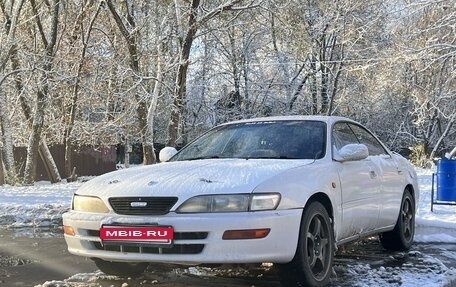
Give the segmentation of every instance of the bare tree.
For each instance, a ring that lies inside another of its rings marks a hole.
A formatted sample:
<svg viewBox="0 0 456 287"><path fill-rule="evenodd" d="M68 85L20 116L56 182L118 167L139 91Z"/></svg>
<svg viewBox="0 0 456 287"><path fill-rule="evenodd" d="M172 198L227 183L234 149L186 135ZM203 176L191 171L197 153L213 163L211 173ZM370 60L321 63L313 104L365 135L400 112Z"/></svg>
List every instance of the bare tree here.
<svg viewBox="0 0 456 287"><path fill-rule="evenodd" d="M124 6L125 16L127 23L130 28L128 29L111 0L107 0L106 3L126 43L130 60L129 63L130 67L135 74L140 75L142 74L139 58L138 33L135 20L131 12L127 1L122 1ZM153 145L148 139L152 136L148 134L147 117L148 110L147 103L140 97L140 91L135 91L136 111L139 132L141 136L141 141L143 145L143 163L148 164L155 163L156 161Z"/></svg>
<svg viewBox="0 0 456 287"><path fill-rule="evenodd" d="M101 8L102 2L99 3L91 18L86 31L85 32L83 22L88 9L91 5L92 1L87 1L81 7L74 26L71 37L70 45L76 45L76 40L80 40L82 45L78 59L77 57L78 62L74 76L74 82L69 102L65 112L65 129L64 133L65 149L65 175L70 182L74 179L73 156L73 142L72 135L76 114L78 97L79 97L81 81L81 74L84 64L88 46L93 26Z"/></svg>
<svg viewBox="0 0 456 287"><path fill-rule="evenodd" d="M42 62L40 70L40 81L36 95L32 126L32 130L29 139L27 149L27 158L24 173L24 182L29 184L34 181L36 174L36 167L38 151L41 138L41 134L44 123L44 115L49 94L49 73L51 72L53 65L53 59L57 40L59 16L60 2L59 0L53 0L51 4L51 16L50 27L48 37L46 35L37 10L35 0L30 0L36 22L41 38L44 49Z"/></svg>
<svg viewBox="0 0 456 287"><path fill-rule="evenodd" d="M6 3L2 1L0 7L5 20L5 30L6 40L4 45L0 44L0 73L4 75L0 79L0 127L2 135L3 150L3 161L5 165L7 181L12 182L17 181L17 174L13 152L13 138L8 107L8 101L6 93L3 91L2 86L7 77L20 71L14 71L8 74L5 74L6 65L10 57L15 45L16 28L23 4L23 0L21 0L14 3L14 1L9 2L9 10L5 5Z"/></svg>
<svg viewBox="0 0 456 287"><path fill-rule="evenodd" d="M453 144L448 142L449 137L455 138L456 129L454 124L456 119L456 77L454 73L456 50L454 31L454 22L456 18L456 11L449 1L435 1L431 0L408 5L407 9L410 13L405 15L402 24L398 29L398 41L402 47L403 59L399 62L403 63L404 71L404 82L408 84L408 92L410 96L410 125L404 125L404 131L415 138L415 144L421 145L423 150L422 157L419 161L425 163L439 154L443 154L443 149L451 149Z"/></svg>
<svg viewBox="0 0 456 287"><path fill-rule="evenodd" d="M183 16L179 11L178 7L181 7L179 0L175 0L176 12L179 48L179 65L178 63L175 85L175 89L173 97L173 102L170 119L168 126L168 133L167 146L175 146L178 138L179 131L179 127L185 106L186 86L190 55L191 48L197 34L199 28L213 18L226 11L241 10L254 7L252 3L245 7L235 7L243 0L234 0L224 3L208 12L202 13L200 11L207 11L207 9L200 9L200 0L192 0L189 5L186 12ZM185 28L182 22L186 20Z"/></svg>
<svg viewBox="0 0 456 287"><path fill-rule="evenodd" d="M34 69L25 69L20 67L19 59L18 54L18 45L15 41L11 46L10 55L11 66L12 72L8 75L13 75L15 79L14 81L14 85L19 96L19 100L23 113L30 128L31 128L32 124L32 120L31 109L24 95L24 85L22 79L21 72L25 72L29 70L33 72ZM60 175L54 160L50 152L45 139L42 137L40 144L38 152L40 157L44 164L47 173L52 183L60 182ZM12 158L13 155L11 148L10 154ZM8 14L4 13L7 18L8 20ZM3 11L3 5L2 8Z"/></svg>

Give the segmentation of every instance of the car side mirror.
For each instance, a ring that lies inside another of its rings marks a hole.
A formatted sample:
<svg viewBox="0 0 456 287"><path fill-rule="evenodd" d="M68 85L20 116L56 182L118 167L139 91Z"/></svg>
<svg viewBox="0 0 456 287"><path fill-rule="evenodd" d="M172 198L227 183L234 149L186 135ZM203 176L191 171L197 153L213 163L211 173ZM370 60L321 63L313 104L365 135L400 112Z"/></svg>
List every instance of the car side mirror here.
<svg viewBox="0 0 456 287"><path fill-rule="evenodd" d="M338 151L335 147L334 150L334 159L341 162L348 161L353 161L362 160L368 157L369 155L368 149L366 145L362 144L348 144L344 146L339 150Z"/></svg>
<svg viewBox="0 0 456 287"><path fill-rule="evenodd" d="M177 152L177 150L173 147L164 147L164 148L160 150L159 154L159 158L160 162L166 162L170 160Z"/></svg>

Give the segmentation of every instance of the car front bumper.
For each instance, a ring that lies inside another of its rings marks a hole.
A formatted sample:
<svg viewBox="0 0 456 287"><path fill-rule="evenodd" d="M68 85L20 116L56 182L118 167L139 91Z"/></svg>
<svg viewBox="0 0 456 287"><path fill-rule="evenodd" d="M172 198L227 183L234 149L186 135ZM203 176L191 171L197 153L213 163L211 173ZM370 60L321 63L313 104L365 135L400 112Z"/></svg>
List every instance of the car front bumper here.
<svg viewBox="0 0 456 287"><path fill-rule="evenodd" d="M97 214L71 211L63 214L63 225L73 227L75 235L65 235L69 252L76 255L112 261L139 262L160 262L192 265L206 263L258 263L262 262L285 263L291 261L295 254L298 240L302 213L302 209L294 209L290 210L282 210L236 213L186 214L177 214L172 212L163 216L126 216L114 214ZM165 248L158 246L128 244L118 243L114 245L103 245L99 237L99 230L102 225L146 225L173 226L175 233L174 244L172 248ZM228 240L222 239L224 231L231 230L260 229L269 227L270 231L266 238L256 239Z"/></svg>

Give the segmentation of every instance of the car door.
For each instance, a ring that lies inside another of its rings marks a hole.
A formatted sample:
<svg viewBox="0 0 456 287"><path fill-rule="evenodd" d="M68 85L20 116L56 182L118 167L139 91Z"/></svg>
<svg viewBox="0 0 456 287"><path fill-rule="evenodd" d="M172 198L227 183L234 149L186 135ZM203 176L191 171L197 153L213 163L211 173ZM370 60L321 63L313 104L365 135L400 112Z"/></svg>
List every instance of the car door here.
<svg viewBox="0 0 456 287"><path fill-rule="evenodd" d="M337 162L336 165L338 170L342 192L341 196L342 208L342 227L338 240L347 238L370 231L376 228L378 222L380 190L379 169L369 158L361 160L353 161ZM332 131L333 147L336 152L344 146L348 144L359 144L360 142L347 122L339 122L334 125Z"/></svg>
<svg viewBox="0 0 456 287"><path fill-rule="evenodd" d="M402 198L403 188L402 175L403 171L399 170L396 162L394 159L384 146L374 136L361 126L353 124L349 124L350 128L352 129L360 143L364 144L368 147L369 153L369 159L372 164L375 165L378 171L378 178L380 182L380 190L379 197L380 206L378 224L377 222L378 228L389 226L396 223L398 207L399 206Z"/></svg>

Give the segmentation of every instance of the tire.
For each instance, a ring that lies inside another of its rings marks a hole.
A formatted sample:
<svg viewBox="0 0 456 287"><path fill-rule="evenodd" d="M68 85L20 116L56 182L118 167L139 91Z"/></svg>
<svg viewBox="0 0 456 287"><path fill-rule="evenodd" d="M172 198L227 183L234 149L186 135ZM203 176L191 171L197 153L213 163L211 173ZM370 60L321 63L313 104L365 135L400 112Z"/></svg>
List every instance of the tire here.
<svg viewBox="0 0 456 287"><path fill-rule="evenodd" d="M287 287L310 286L324 286L328 284L332 271L332 267L334 256L334 238L332 225L328 213L322 204L318 202L312 202L309 206L305 208L300 229L300 235L296 253L292 261L286 264L279 265L279 278L282 286Z"/></svg>
<svg viewBox="0 0 456 287"><path fill-rule="evenodd" d="M97 267L104 273L108 275L112 275L122 277L137 277L143 274L149 264L147 263L138 263L116 262L107 261L100 259L93 259Z"/></svg>
<svg viewBox="0 0 456 287"><path fill-rule="evenodd" d="M385 249L397 251L403 251L407 250L412 246L415 229L415 202L413 197L407 188L404 192L401 204L399 215L395 226L393 230L388 232L383 233L379 235L380 241L382 245Z"/></svg>

